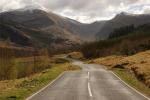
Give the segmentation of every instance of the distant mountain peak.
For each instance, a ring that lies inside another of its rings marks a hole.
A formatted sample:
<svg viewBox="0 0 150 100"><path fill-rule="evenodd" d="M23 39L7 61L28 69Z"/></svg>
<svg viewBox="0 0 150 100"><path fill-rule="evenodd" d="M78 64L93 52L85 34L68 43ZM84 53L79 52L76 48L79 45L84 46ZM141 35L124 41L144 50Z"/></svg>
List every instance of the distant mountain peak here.
<svg viewBox="0 0 150 100"><path fill-rule="evenodd" d="M134 17L138 16L138 14L133 14L126 12L122 12L118 14L111 20L118 20L123 18Z"/></svg>
<svg viewBox="0 0 150 100"><path fill-rule="evenodd" d="M126 12L122 12L118 14L114 17L114 18L109 21L108 20L96 35L98 37L100 38L98 39L104 40L102 39L107 39L109 36L113 31L113 30L123 27L133 25L136 27L144 24L149 24L150 22L150 15L148 14L131 14Z"/></svg>
<svg viewBox="0 0 150 100"><path fill-rule="evenodd" d="M130 13L125 12L121 12L120 15L128 15Z"/></svg>
<svg viewBox="0 0 150 100"><path fill-rule="evenodd" d="M126 12L122 12L117 15L124 16L134 16L138 14L133 14Z"/></svg>
<svg viewBox="0 0 150 100"><path fill-rule="evenodd" d="M22 8L14 10L17 11L31 11L31 12L35 10L47 11L47 9L40 5L28 5Z"/></svg>

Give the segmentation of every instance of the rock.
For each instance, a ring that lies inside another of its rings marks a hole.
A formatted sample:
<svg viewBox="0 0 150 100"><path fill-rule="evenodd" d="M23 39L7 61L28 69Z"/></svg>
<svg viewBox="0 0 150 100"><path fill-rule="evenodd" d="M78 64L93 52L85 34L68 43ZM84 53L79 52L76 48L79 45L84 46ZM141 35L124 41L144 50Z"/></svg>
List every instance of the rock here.
<svg viewBox="0 0 150 100"><path fill-rule="evenodd" d="M18 97L16 96L9 96L8 98L16 99Z"/></svg>
<svg viewBox="0 0 150 100"><path fill-rule="evenodd" d="M115 64L117 65L113 66L113 68L119 68L124 69L124 66L120 64Z"/></svg>
<svg viewBox="0 0 150 100"><path fill-rule="evenodd" d="M146 61L142 61L139 63L143 64L144 63L148 63Z"/></svg>

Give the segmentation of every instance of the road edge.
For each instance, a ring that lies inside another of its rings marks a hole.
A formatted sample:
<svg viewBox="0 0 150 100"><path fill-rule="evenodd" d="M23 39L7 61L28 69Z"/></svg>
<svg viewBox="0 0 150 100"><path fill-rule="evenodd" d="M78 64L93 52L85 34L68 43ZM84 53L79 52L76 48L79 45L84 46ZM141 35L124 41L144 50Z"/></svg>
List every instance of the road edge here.
<svg viewBox="0 0 150 100"><path fill-rule="evenodd" d="M110 72L116 77L124 84L129 88L137 93L145 98L145 99L150 100L150 98L145 95L136 89L131 86L120 78L117 74L112 71Z"/></svg>
<svg viewBox="0 0 150 100"><path fill-rule="evenodd" d="M49 86L51 85L60 78L67 72L65 71L63 72L57 77L48 84L36 92L34 93L30 96L25 99L26 100L30 100L31 99L38 94L44 90Z"/></svg>

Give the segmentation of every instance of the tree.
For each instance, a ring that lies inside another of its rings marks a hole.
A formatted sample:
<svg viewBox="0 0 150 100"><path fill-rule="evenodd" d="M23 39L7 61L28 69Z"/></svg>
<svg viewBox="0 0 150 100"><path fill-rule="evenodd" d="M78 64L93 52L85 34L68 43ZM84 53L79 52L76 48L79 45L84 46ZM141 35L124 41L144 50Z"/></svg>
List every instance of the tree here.
<svg viewBox="0 0 150 100"><path fill-rule="evenodd" d="M0 73L0 79L2 80L9 79L13 79L17 78L17 69L15 65L15 60L14 53L12 49L5 48L1 48L0 51L0 70L1 68Z"/></svg>

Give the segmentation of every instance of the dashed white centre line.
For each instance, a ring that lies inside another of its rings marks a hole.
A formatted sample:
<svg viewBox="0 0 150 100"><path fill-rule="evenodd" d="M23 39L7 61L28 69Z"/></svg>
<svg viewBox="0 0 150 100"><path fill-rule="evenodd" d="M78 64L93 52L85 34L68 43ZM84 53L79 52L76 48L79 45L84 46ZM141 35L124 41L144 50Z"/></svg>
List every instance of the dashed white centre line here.
<svg viewBox="0 0 150 100"><path fill-rule="evenodd" d="M90 83L88 81L88 89L90 97L92 97L91 86L90 88Z"/></svg>
<svg viewBox="0 0 150 100"><path fill-rule="evenodd" d="M88 78L89 80L90 73L88 71Z"/></svg>
<svg viewBox="0 0 150 100"><path fill-rule="evenodd" d="M90 77L90 73L88 71L88 88L89 96L92 97L93 96L91 90L89 79Z"/></svg>

